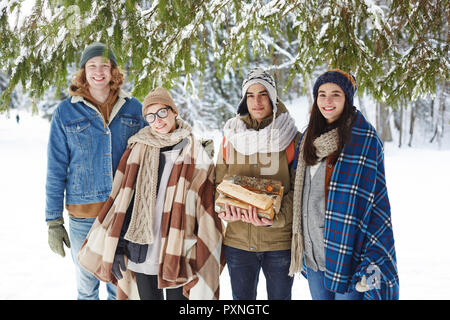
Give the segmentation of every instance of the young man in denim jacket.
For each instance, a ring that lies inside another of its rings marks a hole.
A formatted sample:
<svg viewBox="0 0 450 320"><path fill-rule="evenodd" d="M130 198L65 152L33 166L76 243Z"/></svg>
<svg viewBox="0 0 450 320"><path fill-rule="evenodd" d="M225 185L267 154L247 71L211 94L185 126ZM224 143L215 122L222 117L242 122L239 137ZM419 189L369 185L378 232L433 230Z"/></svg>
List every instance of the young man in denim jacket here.
<svg viewBox="0 0 450 320"><path fill-rule="evenodd" d="M71 255L76 267L78 299L98 299L99 281L91 274L79 266L77 259L78 252L95 219L111 191L114 174L129 138L146 125L141 116L142 105L138 100L121 90L124 76L118 66L113 52L101 43L93 43L84 50L81 58L80 69L74 76L69 91L71 97L61 102L53 114L48 145L48 156L46 190L46 208L45 215L48 226L48 240L51 250L64 257L65 253L63 243L71 249ZM69 216L69 237L64 227L63 209L64 200ZM107 283L108 299L116 299L115 286Z"/></svg>

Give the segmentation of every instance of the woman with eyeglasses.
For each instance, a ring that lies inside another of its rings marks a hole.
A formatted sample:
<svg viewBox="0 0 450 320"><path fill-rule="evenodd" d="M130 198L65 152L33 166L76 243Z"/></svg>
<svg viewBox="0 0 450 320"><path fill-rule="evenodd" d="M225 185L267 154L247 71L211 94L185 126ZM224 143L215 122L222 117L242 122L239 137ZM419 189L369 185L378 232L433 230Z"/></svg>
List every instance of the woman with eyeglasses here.
<svg viewBox="0 0 450 320"><path fill-rule="evenodd" d="M120 162L109 201L103 208L88 237L79 259L84 266L106 281L118 281L118 298L139 298L143 300L163 300L165 291L167 300L200 299L219 299L219 276L223 268L222 243L222 222L214 212L214 163L201 144L193 135L191 126L178 117L178 109L169 92L163 88L157 88L149 93L143 103L143 117L150 124L128 140L128 147ZM98 239L105 239L100 234L109 234L105 241Z"/></svg>

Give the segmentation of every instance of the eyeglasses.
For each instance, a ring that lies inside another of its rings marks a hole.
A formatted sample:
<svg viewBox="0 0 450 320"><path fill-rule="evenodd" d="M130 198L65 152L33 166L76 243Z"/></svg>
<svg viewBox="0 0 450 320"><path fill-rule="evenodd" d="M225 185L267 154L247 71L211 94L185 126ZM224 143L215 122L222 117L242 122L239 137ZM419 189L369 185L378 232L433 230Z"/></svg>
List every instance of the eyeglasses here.
<svg viewBox="0 0 450 320"><path fill-rule="evenodd" d="M167 117L168 115L168 111L173 109L169 106L167 106L165 107L160 109L155 113L149 113L145 115L144 114L144 119L150 124L154 122L156 120L156 116L157 116L161 119L163 119Z"/></svg>

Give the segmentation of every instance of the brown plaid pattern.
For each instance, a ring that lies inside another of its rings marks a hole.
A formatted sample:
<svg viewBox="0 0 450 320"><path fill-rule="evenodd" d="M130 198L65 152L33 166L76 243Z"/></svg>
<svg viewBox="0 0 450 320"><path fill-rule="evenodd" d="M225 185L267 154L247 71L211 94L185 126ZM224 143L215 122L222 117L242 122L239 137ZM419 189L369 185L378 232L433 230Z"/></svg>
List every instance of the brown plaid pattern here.
<svg viewBox="0 0 450 320"><path fill-rule="evenodd" d="M162 235L162 246L159 262L158 284L160 288L170 288L182 286L184 295L190 299L219 299L219 277L225 263L222 247L223 243L223 229L221 221L214 212L214 164L198 141L192 135L188 137L189 143L185 146L176 160L168 182L161 225ZM78 256L80 264L102 281L117 283L117 299L133 299L138 298L137 288L133 272L128 269L124 274L124 278L117 282L111 272L113 260L126 212L134 192L136 179L145 145L137 142L126 150L120 162L114 179L112 192L93 225Z"/></svg>

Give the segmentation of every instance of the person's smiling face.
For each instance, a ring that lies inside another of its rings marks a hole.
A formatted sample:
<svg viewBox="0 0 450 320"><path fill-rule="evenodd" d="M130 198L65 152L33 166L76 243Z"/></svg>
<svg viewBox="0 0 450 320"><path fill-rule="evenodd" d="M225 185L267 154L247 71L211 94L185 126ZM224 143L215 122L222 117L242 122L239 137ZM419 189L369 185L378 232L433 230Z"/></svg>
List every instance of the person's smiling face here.
<svg viewBox="0 0 450 320"><path fill-rule="evenodd" d="M159 103L157 104L153 104L147 107L144 111L144 116L147 121L155 132L162 134L166 134L172 132L176 129L176 118L177 114L169 107ZM154 120L150 119L152 122L149 121L149 118L154 118ZM153 114L153 117L148 115Z"/></svg>
<svg viewBox="0 0 450 320"><path fill-rule="evenodd" d="M86 79L88 83L90 88L101 91L107 89L109 89L110 83L112 77L111 72L111 64L110 60L100 56L98 56L90 59L86 62L85 67Z"/></svg>
<svg viewBox="0 0 450 320"><path fill-rule="evenodd" d="M337 84L333 83L325 83L320 86L318 90L317 103L319 109L321 113L326 119L327 123L331 123L337 120L341 115L344 109L345 101L345 95L343 91Z"/></svg>

